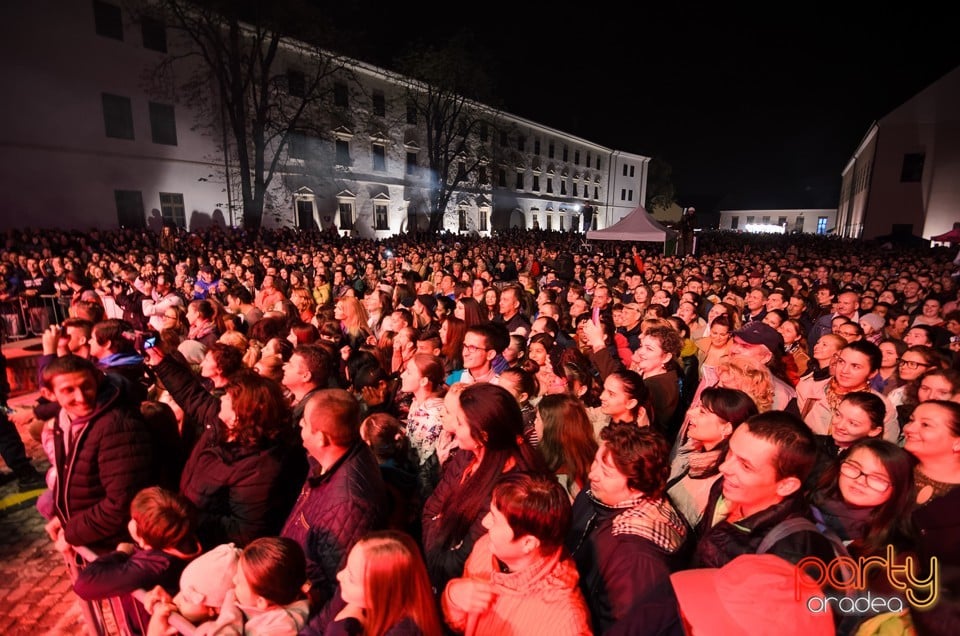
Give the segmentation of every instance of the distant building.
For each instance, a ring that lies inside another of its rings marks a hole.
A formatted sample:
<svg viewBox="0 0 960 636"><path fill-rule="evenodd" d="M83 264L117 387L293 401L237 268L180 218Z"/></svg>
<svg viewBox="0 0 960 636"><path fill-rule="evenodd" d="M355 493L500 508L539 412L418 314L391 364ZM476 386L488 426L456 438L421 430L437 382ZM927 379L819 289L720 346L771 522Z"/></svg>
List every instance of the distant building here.
<svg viewBox="0 0 960 636"><path fill-rule="evenodd" d="M720 210L719 229L755 233L788 233L833 234L836 227L837 209L751 209L747 210Z"/></svg>
<svg viewBox="0 0 960 636"><path fill-rule="evenodd" d="M145 86L161 61L189 51L191 44L157 19L138 19L121 0L41 0L12 4L6 8L0 80L9 90L0 107L0 194L4 207L0 227L154 228L165 222L192 229L213 223L236 227L242 219L236 154L216 103L201 111L170 82L165 96ZM412 116L402 97L411 80L358 61L347 61L346 68L361 87L342 91L337 75L310 132L294 136L278 162L276 175L265 199L263 227L330 227L362 237L379 238L427 227L429 210L426 186L433 177L427 167L426 124ZM492 229L518 227L584 231L583 208L594 209L593 228L607 228L646 200L649 157L613 149L476 103L474 108L489 114L491 126L476 131L476 147L483 147L481 167L471 172L444 212L444 230L489 234ZM293 46L283 48L280 69L291 98L303 87L305 56Z"/></svg>
<svg viewBox="0 0 960 636"><path fill-rule="evenodd" d="M918 235L927 238L949 231L960 215L960 67L958 67L879 120L873 123L843 170L838 219L838 234L847 237L873 238L897 233Z"/></svg>

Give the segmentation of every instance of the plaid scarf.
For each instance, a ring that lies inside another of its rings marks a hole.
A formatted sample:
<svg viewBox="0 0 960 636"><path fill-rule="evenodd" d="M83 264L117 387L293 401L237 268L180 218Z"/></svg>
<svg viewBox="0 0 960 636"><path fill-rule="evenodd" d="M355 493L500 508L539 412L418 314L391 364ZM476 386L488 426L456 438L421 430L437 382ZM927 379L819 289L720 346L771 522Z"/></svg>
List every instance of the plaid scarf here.
<svg viewBox="0 0 960 636"><path fill-rule="evenodd" d="M668 553L674 553L681 547L686 537L687 531L685 523L666 498L651 499L641 493L633 497L618 504L613 507L625 510L615 517L612 523L612 532L614 536L627 534L644 537Z"/></svg>

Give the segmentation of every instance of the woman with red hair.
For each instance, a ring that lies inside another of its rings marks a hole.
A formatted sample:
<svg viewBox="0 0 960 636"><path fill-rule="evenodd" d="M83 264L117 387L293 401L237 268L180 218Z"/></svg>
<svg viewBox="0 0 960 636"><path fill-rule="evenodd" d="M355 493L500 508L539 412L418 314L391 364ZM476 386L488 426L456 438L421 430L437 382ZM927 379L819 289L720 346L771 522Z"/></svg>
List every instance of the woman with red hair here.
<svg viewBox="0 0 960 636"><path fill-rule="evenodd" d="M349 554L345 566L337 575L342 606L324 632L328 636L340 636L350 634L363 634L367 636L390 636L394 634L440 636L441 626L427 573L417 545L409 535L395 531L371 533L357 542Z"/></svg>

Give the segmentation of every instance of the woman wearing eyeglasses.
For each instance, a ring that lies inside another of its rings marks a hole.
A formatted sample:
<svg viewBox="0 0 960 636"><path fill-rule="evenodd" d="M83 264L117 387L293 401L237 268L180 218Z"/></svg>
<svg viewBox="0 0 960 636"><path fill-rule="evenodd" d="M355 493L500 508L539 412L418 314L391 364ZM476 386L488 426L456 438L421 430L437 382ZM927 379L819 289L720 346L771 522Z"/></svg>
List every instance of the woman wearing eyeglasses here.
<svg viewBox="0 0 960 636"><path fill-rule="evenodd" d="M897 550L906 546L912 537L909 520L914 498L913 475L915 460L911 455L894 444L875 437L866 437L858 440L847 448L821 477L812 497L814 516L842 539L853 557L879 555L885 556L887 545L893 545Z"/></svg>
<svg viewBox="0 0 960 636"><path fill-rule="evenodd" d="M916 396L919 385L919 378L925 373L932 369L940 367L940 358L933 348L925 345L916 345L908 347L902 355L898 364L898 369L901 385L889 393L888 398L898 408L904 405L914 406L917 402Z"/></svg>

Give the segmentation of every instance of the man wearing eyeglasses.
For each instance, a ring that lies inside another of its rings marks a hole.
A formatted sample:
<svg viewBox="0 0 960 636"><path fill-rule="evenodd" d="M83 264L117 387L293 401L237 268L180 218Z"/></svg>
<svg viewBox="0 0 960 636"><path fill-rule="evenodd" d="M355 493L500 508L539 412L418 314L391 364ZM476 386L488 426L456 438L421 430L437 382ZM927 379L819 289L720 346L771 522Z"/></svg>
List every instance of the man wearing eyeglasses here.
<svg viewBox="0 0 960 636"><path fill-rule="evenodd" d="M446 378L446 383L449 387L458 382L468 384L480 382L494 382L498 376L493 366L494 359L509 343L509 334L500 326L489 323L472 325L465 334L462 352L464 368L453 372Z"/></svg>
<svg viewBox="0 0 960 636"><path fill-rule="evenodd" d="M882 353L877 345L864 340L858 340L848 344L838 352L835 363L831 365L831 377L813 390L798 385L798 405L805 422L816 435L829 435L832 417L839 403L846 394L859 391L871 393L880 397L884 404L885 410L883 438L892 442L897 442L901 434L895 406L889 399L870 387L870 380L879 370L882 358Z"/></svg>

